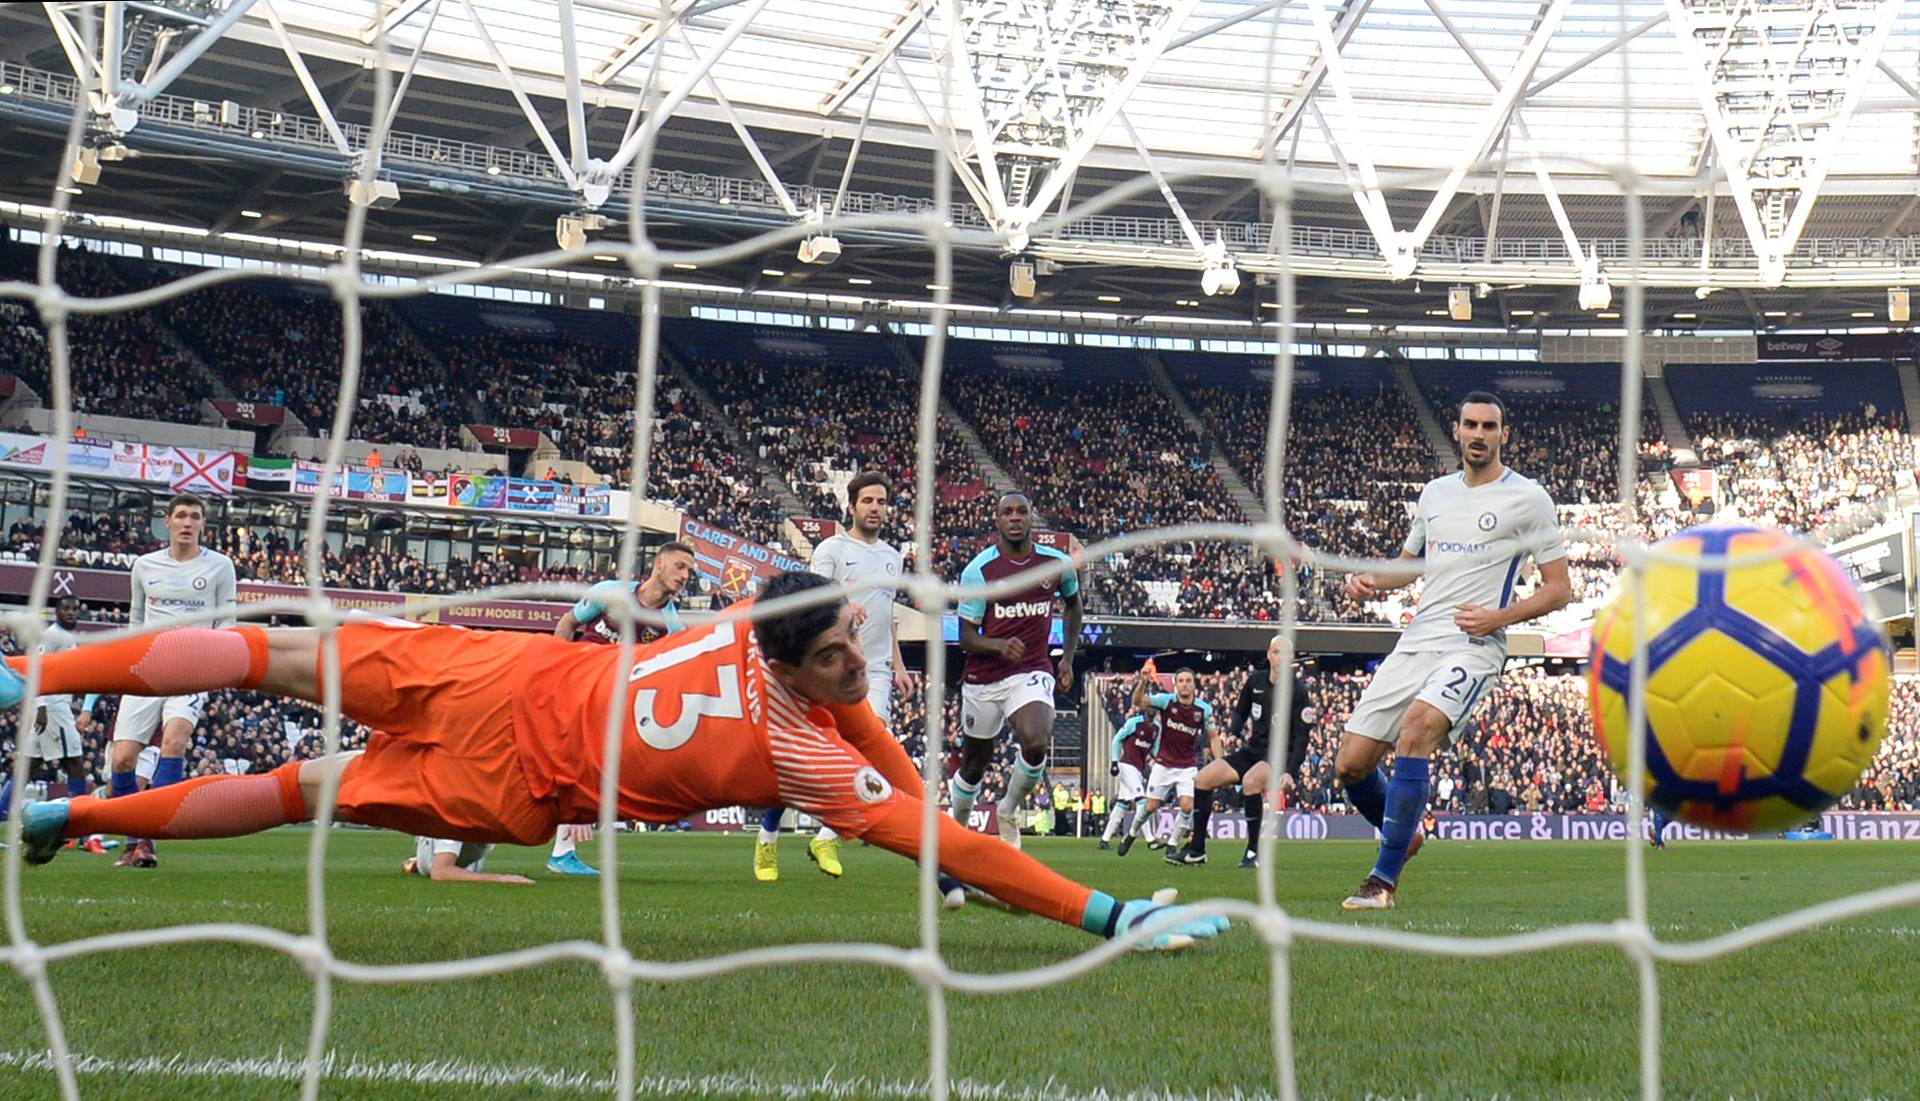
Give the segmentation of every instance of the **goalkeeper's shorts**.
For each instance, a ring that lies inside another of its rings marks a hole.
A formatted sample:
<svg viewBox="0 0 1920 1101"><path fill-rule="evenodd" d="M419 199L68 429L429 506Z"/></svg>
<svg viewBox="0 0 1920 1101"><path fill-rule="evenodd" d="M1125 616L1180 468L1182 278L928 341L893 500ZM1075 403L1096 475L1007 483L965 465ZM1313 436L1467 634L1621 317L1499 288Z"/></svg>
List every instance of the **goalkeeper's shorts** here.
<svg viewBox="0 0 1920 1101"><path fill-rule="evenodd" d="M552 802L532 796L515 743L513 705L524 665L521 652L538 635L390 623L349 623L338 630L343 712L374 728L366 751L343 773L337 805L339 818L427 837L534 845L550 840L559 822Z"/></svg>

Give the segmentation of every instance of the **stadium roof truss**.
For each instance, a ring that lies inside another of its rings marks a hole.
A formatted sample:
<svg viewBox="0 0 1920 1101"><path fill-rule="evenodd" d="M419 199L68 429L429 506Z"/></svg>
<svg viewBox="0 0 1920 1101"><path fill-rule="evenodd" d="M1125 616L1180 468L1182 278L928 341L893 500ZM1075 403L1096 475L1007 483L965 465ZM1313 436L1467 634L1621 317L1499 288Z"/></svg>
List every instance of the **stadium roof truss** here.
<svg viewBox="0 0 1920 1101"><path fill-rule="evenodd" d="M340 111L361 80L316 79L315 63L371 69L377 43L397 73L380 176L582 215L618 206L643 165L650 204L755 229L851 214L932 210L930 196L863 188L862 149L945 158L966 196L951 217L972 248L1069 264L1279 272L1353 279L1578 286L1629 276L1663 287L1853 287L1915 282L1914 196L1920 193L1920 12L1893 0L626 0L132 0L43 4L45 25L72 75L36 70L32 41L9 48L0 122L57 118L75 94L90 100L90 165L186 130L200 151L247 146L351 175L373 129ZM678 118L726 124L758 181L641 159ZM237 50L280 108L171 92L199 66L241 63L220 49ZM506 97L522 122L461 138L459 88L497 120ZM828 143L850 142L837 180L814 181ZM1633 264L1627 190L1643 205L1641 259ZM614 143L592 131L604 112L626 117ZM774 132L812 136L771 153L762 139ZM1830 218L1814 217L1822 196L1847 198Z"/></svg>

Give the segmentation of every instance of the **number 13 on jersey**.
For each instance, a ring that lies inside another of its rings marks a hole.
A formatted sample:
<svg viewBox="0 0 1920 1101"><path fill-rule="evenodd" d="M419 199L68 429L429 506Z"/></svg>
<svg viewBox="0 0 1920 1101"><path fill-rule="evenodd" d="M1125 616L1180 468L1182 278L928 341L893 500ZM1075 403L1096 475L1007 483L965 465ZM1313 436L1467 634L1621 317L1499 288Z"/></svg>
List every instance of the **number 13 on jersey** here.
<svg viewBox="0 0 1920 1101"><path fill-rule="evenodd" d="M718 687L712 695L699 690L705 686L694 680L696 675L687 677L685 687L669 693L678 697L679 715L670 723L661 720L658 709L660 689L643 687L634 693L633 716L636 734L645 745L666 752L683 747L694 735L703 717L738 721L744 717L744 688L740 665L730 662L711 666ZM711 653L732 647L736 639L736 623L729 621L717 625L712 632L664 650L634 664L629 675L629 683L646 679Z"/></svg>

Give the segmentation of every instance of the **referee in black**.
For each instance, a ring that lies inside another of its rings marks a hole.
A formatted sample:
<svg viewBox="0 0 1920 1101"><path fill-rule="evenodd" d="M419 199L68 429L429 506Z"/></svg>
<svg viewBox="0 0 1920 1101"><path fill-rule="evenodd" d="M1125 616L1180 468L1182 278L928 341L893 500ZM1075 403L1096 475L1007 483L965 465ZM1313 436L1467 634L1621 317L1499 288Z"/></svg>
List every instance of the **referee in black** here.
<svg viewBox="0 0 1920 1101"><path fill-rule="evenodd" d="M1292 787L1306 756L1310 729L1317 716L1298 676L1297 666L1290 659L1290 647L1283 635L1275 635L1268 645L1266 676L1254 672L1246 681L1230 713L1228 736L1238 739L1246 731L1246 740L1238 749L1207 764L1196 777L1192 833L1184 848L1167 852L1168 863L1199 865L1207 863L1206 846L1215 789L1237 783L1241 786L1248 841L1240 868L1255 868L1264 813L1263 797L1270 779L1269 753L1274 703L1283 674L1292 678L1291 718L1285 768L1279 782L1282 791Z"/></svg>

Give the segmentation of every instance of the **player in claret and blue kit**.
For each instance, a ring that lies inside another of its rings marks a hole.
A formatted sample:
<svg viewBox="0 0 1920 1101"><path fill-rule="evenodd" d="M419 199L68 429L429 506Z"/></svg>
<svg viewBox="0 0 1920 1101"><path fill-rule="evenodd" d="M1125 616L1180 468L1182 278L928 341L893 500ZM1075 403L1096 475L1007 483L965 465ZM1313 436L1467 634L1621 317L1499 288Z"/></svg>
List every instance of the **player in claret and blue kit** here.
<svg viewBox="0 0 1920 1101"><path fill-rule="evenodd" d="M958 607L960 649L966 654L962 693L962 755L959 772L948 781L952 816L963 825L968 820L1003 726L1011 726L1020 751L1006 791L997 807L999 837L1017 848L1020 844L1019 809L1044 774L1051 741L1055 694L1071 692L1082 611L1077 573L1070 568L1060 572L1059 563L1072 561L1064 552L1035 544L1031 538L1031 504L1022 493L1002 495L996 506L997 539L965 566L960 583L975 586L1034 573L1028 586L1000 597L964 599ZM1048 641L1056 602L1065 610L1063 652L1057 663L1048 658Z"/></svg>
<svg viewBox="0 0 1920 1101"><path fill-rule="evenodd" d="M1197 675L1190 669L1181 669L1174 677L1174 693L1149 692L1148 685L1158 672L1151 660L1143 668L1134 688L1133 707L1155 711L1159 722L1160 732L1146 786L1146 799L1134 831L1123 840L1119 852L1126 855L1136 837L1150 838L1150 848L1157 849L1165 845L1178 852L1191 829L1195 778L1198 771L1199 750L1203 738L1212 739L1215 756L1221 755L1211 704L1197 696ZM1155 828L1158 808L1175 798L1180 810L1171 837L1163 839Z"/></svg>
<svg viewBox="0 0 1920 1101"><path fill-rule="evenodd" d="M1116 732L1110 752L1110 773L1116 780L1113 805L1099 848L1107 851L1114 836L1121 833L1130 839L1133 825L1142 808L1145 791L1145 776L1157 745L1159 728L1149 709L1136 708Z"/></svg>

